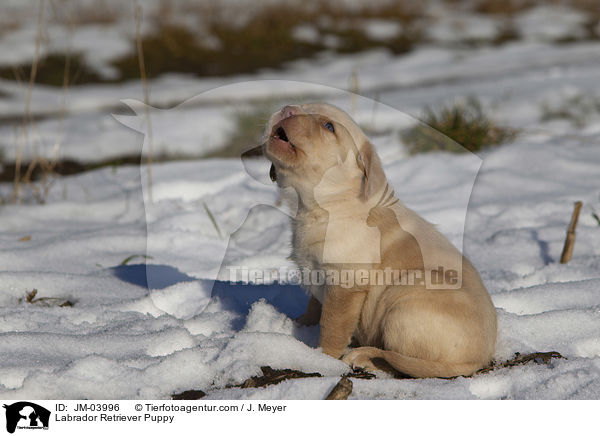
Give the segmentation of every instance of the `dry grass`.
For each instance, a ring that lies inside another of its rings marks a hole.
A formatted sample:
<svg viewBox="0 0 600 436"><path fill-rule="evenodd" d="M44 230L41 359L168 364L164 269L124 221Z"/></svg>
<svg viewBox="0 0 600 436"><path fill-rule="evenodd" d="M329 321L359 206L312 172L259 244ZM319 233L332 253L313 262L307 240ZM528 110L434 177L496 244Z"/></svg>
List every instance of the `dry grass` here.
<svg viewBox="0 0 600 436"><path fill-rule="evenodd" d="M168 72L190 73L199 76L224 76L251 72L264 68L276 68L291 60L309 57L317 53L321 49L311 44L294 42L288 28L273 26L268 31L266 26L271 26L267 24L251 23L241 29L233 28L221 24L213 26L212 30L221 43L219 48L204 47L193 32L182 26L167 24L162 25L152 34L142 38L148 77L152 78ZM115 61L113 65L119 70L121 80L135 78L139 73L136 67L137 60L132 56L126 56Z"/></svg>
<svg viewBox="0 0 600 436"><path fill-rule="evenodd" d="M428 3L409 0L391 0L387 2L362 3L352 8L343 6L336 0L318 0L310 2L292 1L283 5L263 3L249 14L247 6L228 3L188 2L176 3L164 0L143 18L152 23L154 31L141 37L147 77L152 78L168 72L187 73L202 77L253 73L262 69L277 69L294 60L309 58L323 52L352 53L375 48L384 48L396 54L409 52L417 45L427 42L425 29L430 23ZM519 35L512 23L514 16L534 6L547 3L540 0L478 0L466 1L445 0L447 7L485 14L506 19L495 41L461 41L466 45L499 44L518 39ZM51 3L54 22L80 24L108 24L123 18L120 9L106 0L93 7L66 0L55 0ZM113 65L119 73L118 78L104 79L88 66L80 53L71 53L72 78L71 85L108 82L139 79L138 41L133 39L131 53L115 60ZM59 53L51 53L38 60L38 83L61 86L64 56ZM550 4L564 4L586 12L590 18L585 27L588 39L599 39L600 10L596 0L550 0ZM365 21L375 19L400 24L400 32L385 39L375 39L365 29ZM27 77L32 65L24 64L8 68L0 68L0 78ZM294 29L309 26L315 31L315 38L301 41L294 36ZM187 20L182 22L182 11Z"/></svg>
<svg viewBox="0 0 600 436"><path fill-rule="evenodd" d="M500 126L484 112L479 102L472 97L465 101L444 106L437 112L429 108L425 111L424 124L421 123L404 134L403 139L407 145L411 154L436 151L444 151L456 153L467 152L477 152L513 139L517 132L513 129Z"/></svg>
<svg viewBox="0 0 600 436"><path fill-rule="evenodd" d="M53 181L54 170L59 163L64 114L66 110L66 98L69 86L71 59L70 40L66 52L63 56L61 83L63 87L61 102L58 113L59 125L51 156L49 159L38 155L25 165L22 158L24 147L33 145L37 148L38 144L32 144L30 131L35 128L35 121L31 113L31 96L38 77L39 57L41 42L44 32L44 22L45 4L44 0L40 0L39 5L34 57L29 72L26 87L25 106L23 117L17 136L17 153L12 173L13 189L10 199L14 204L28 200L33 200L44 203ZM72 31L72 27L69 23L69 30ZM22 85L24 80L19 81Z"/></svg>
<svg viewBox="0 0 600 436"><path fill-rule="evenodd" d="M196 29L175 20L171 3L163 2L156 16L147 17L156 24L154 32L142 38L148 78L152 78L168 72L190 73L202 77L253 73L259 70L280 68L290 61L312 57L325 51L341 53L353 53L376 48L384 48L395 54L410 52L415 46L426 42L424 28L427 24L426 4L407 0L397 0L371 5L367 4L351 9L342 7L338 2L319 0L315 2L295 2L286 4L284 14L281 5L264 5L248 19L239 21L231 17L245 16L246 11L236 9L235 5L211 4L186 4L186 13L198 23ZM471 11L505 17L506 21L493 44L499 44L518 39L519 35L512 23L511 19L517 14L541 2L537 0L477 0L472 4ZM399 33L386 39L373 39L365 29L365 20L376 19L401 24ZM119 81L138 78L137 56L132 49L132 54L116 60L113 65L120 73ZM311 26L316 35L313 40L297 40L293 31L301 26ZM595 38L597 21L591 20L589 27L590 38ZM209 35L212 44L205 44L206 37L198 35ZM583 8L587 0L578 0ZM91 74L81 80L91 79ZM337 41L334 45L329 44L331 40Z"/></svg>
<svg viewBox="0 0 600 436"><path fill-rule="evenodd" d="M256 13L241 23L232 18L245 13L231 5L188 5L190 15L195 17L198 22L198 28L206 30L216 43L204 45L197 31L168 18L174 13L161 9L160 21L154 17L154 21L158 24L154 33L144 36L143 42L148 78L168 72L192 73L198 76L223 76L253 72L267 68L279 68L287 62L301 58L308 58L326 50L333 50L340 53L355 52L376 47L385 47L397 54L411 50L415 43L421 42L421 34L416 23L424 11L407 0L396 0L381 6L365 6L352 10L344 9L334 2L319 1L313 2L286 4L284 14L281 5L265 5ZM404 30L394 37L384 41L371 39L361 25L364 19L377 18L401 23ZM134 56L125 56L113 64L121 73L121 79L133 78L137 75ZM313 41L298 41L293 34L294 29L304 24L313 27L320 36ZM326 36L335 37L339 43L334 49L323 42Z"/></svg>
<svg viewBox="0 0 600 436"><path fill-rule="evenodd" d="M29 76L25 100L25 108L19 137L17 147L17 153L15 165L15 175L13 183L13 191L11 197L12 202L20 201L20 192L21 184L28 182L32 170L33 164L27 170L25 177L21 178L21 165L23 149L29 141L29 127L32 121L30 112L31 108L31 97L36 77L40 49L43 30L44 16L44 0L40 0L39 8L34 56Z"/></svg>

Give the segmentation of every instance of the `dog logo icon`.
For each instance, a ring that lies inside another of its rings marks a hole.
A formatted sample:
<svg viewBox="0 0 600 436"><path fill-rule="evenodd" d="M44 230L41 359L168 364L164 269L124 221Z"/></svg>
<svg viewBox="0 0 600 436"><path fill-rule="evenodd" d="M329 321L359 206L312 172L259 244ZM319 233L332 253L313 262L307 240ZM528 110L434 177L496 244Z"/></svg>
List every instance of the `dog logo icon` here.
<svg viewBox="0 0 600 436"><path fill-rule="evenodd" d="M6 410L6 428L9 433L14 433L17 428L22 429L48 429L51 412L45 408L34 403L22 401L8 405L2 405Z"/></svg>

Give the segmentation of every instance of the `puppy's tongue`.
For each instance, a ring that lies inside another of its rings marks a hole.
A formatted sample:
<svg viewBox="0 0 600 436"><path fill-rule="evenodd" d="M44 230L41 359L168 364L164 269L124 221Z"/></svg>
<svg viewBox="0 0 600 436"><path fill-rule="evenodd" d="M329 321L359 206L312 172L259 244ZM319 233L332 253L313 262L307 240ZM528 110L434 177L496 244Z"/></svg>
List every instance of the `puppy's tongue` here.
<svg viewBox="0 0 600 436"><path fill-rule="evenodd" d="M276 182L277 178L277 176L275 168L273 164L272 164L270 168L269 174L272 181L272 182Z"/></svg>

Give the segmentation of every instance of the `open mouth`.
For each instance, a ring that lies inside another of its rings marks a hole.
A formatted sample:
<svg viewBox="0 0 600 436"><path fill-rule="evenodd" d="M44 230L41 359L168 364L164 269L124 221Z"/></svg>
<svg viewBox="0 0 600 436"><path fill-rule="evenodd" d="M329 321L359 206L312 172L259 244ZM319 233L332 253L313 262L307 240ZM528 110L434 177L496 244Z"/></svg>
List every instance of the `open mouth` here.
<svg viewBox="0 0 600 436"><path fill-rule="evenodd" d="M275 133L275 137L285 142L289 142L289 140L283 127L278 127Z"/></svg>
<svg viewBox="0 0 600 436"><path fill-rule="evenodd" d="M289 146L289 150L296 154L296 148L294 144L290 141L283 127L279 125L275 130L272 136L273 139L281 141L285 143ZM272 163L269 173L270 177L273 182L277 181L277 173L274 165Z"/></svg>
<svg viewBox="0 0 600 436"><path fill-rule="evenodd" d="M282 141L288 144L294 152L296 151L296 147L289 139L283 127L279 126L276 130L274 135L273 136L274 138Z"/></svg>

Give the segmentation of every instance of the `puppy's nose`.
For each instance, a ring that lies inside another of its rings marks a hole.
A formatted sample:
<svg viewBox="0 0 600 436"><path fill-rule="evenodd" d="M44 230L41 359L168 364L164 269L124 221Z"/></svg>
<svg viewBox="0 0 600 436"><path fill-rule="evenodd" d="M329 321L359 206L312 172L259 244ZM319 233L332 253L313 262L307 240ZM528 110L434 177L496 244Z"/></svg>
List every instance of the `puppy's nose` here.
<svg viewBox="0 0 600 436"><path fill-rule="evenodd" d="M301 110L299 106L289 105L286 106L281 109L282 118L284 119L299 114Z"/></svg>

